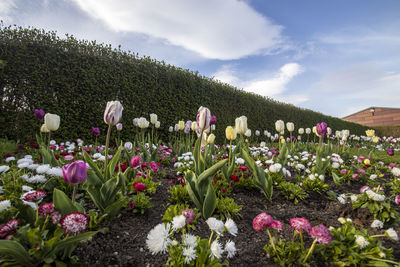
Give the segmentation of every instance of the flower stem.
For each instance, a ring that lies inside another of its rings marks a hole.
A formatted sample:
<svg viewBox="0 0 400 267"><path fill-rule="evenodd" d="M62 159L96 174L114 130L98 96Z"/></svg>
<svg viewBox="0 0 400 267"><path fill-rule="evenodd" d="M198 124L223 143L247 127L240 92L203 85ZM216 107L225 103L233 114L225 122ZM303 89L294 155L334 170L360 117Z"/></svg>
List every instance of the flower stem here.
<svg viewBox="0 0 400 267"><path fill-rule="evenodd" d="M106 139L105 152L105 164L104 169L105 167L105 171L107 174L107 170L106 170L108 163L108 151L110 138L111 132L111 125L108 126L108 127Z"/></svg>
<svg viewBox="0 0 400 267"><path fill-rule="evenodd" d="M211 245L211 241L214 233L214 230L212 230L209 240L208 244L209 242L209 247Z"/></svg>
<svg viewBox="0 0 400 267"><path fill-rule="evenodd" d="M373 238L380 237L385 237L385 234L381 234L377 235L375 235L369 236Z"/></svg>
<svg viewBox="0 0 400 267"><path fill-rule="evenodd" d="M72 200L73 204L75 201L77 187L77 184L75 184L74 186L73 184L73 189Z"/></svg>
<svg viewBox="0 0 400 267"><path fill-rule="evenodd" d="M230 145L229 150L230 148L229 153L228 168L230 168L231 162L232 147L232 140L230 140Z"/></svg>
<svg viewBox="0 0 400 267"><path fill-rule="evenodd" d="M314 239L314 240L311 247L310 248L304 260L303 259L303 263L305 263L311 254L315 246L317 239Z"/></svg>
<svg viewBox="0 0 400 267"><path fill-rule="evenodd" d="M374 260L386 262L391 263L396 265L400 265L400 262L397 262L389 260L378 258L376 258L371 256L367 256L367 258Z"/></svg>
<svg viewBox="0 0 400 267"><path fill-rule="evenodd" d="M275 253L279 260L280 262L280 258L278 254L275 246L271 235L269 231L269 229L267 229L267 233L270 239L270 242L273 248Z"/></svg>

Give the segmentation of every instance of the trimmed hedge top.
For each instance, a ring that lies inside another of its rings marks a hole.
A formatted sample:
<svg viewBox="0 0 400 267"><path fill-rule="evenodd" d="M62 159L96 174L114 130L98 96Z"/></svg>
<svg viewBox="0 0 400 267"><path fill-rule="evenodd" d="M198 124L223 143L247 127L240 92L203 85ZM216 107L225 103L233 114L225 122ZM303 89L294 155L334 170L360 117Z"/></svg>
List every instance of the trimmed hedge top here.
<svg viewBox="0 0 400 267"><path fill-rule="evenodd" d="M123 138L130 140L135 132L132 122L133 118L143 116L149 118L149 113L156 113L161 123L162 136L166 136L169 126L173 125L179 120L195 119L197 110L201 106L207 106L217 118L216 136L219 143L225 139L225 126L234 124L235 117L243 115L248 116L248 125L250 129L262 131L266 129L274 133L274 122L279 119L294 122L296 129L300 127L311 127L324 120L333 130L349 129L353 134L363 134L367 127L309 110L278 102L231 86L200 75L196 72L182 69L153 59L117 49L112 49L111 46L77 39L69 35L64 39L59 38L56 33L32 28L25 28L0 25L0 59L4 62L0 63L0 83L2 104L0 110L0 122L3 127L2 136L10 139L25 140L32 138L39 130L41 124L34 116L34 108L42 108L47 112L61 115L61 128L54 134L56 138L73 140L79 137L85 140L94 140L91 131L91 126L97 126L104 132L107 126L103 121L103 114L107 101L118 100L123 104L124 108L122 121L124 128L121 133Z"/></svg>

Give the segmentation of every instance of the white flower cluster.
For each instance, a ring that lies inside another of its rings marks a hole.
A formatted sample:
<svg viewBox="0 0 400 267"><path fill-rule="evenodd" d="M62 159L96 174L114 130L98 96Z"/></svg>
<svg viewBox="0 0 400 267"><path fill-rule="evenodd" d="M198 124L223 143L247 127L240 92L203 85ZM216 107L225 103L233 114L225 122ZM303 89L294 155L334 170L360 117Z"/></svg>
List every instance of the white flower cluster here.
<svg viewBox="0 0 400 267"><path fill-rule="evenodd" d="M379 201L381 202L385 200L385 195L380 194L376 193L373 191L369 189L365 191L365 192L369 198L375 201Z"/></svg>

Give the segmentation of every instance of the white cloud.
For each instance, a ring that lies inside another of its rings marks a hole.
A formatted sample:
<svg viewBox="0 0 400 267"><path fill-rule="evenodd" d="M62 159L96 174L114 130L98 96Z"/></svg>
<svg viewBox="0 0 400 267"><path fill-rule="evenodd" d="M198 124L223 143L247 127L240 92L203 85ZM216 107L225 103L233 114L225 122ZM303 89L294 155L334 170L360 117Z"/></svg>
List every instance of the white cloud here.
<svg viewBox="0 0 400 267"><path fill-rule="evenodd" d="M148 0L144 1L138 0L73 0L79 7L92 17L103 22L111 29L115 31L143 33L158 38L162 38L166 43L182 47L188 50L193 51L206 58L226 60L242 58L251 55L272 53L285 49L284 39L281 34L283 27L272 23L268 18L257 12L244 1L234 0L173 0L169 1L157 0Z"/></svg>
<svg viewBox="0 0 400 267"><path fill-rule="evenodd" d="M8 20L9 19L9 15L11 15L11 14L16 7L17 9L17 4L15 0L1 0L0 3L0 19L4 20Z"/></svg>

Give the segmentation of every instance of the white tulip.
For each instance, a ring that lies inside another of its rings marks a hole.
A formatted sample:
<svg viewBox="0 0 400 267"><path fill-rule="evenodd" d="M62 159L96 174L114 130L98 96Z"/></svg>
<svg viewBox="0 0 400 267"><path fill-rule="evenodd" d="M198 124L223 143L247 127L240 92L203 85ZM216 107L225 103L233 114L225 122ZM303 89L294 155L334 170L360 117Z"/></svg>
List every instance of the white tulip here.
<svg viewBox="0 0 400 267"><path fill-rule="evenodd" d="M284 131L285 127L285 125L283 121L281 120L279 120L275 122L275 127L277 132L282 133L280 132Z"/></svg>
<svg viewBox="0 0 400 267"><path fill-rule="evenodd" d="M294 130L294 126L295 128L294 123L290 122L287 122L286 125L287 129L289 132L293 132Z"/></svg>
<svg viewBox="0 0 400 267"><path fill-rule="evenodd" d="M151 114L150 115L150 121L152 124L156 124L156 123L158 119L157 115L153 113Z"/></svg>
<svg viewBox="0 0 400 267"><path fill-rule="evenodd" d="M60 117L58 115L54 114L47 113L44 118L46 126L49 131L55 131L59 128L60 124Z"/></svg>

